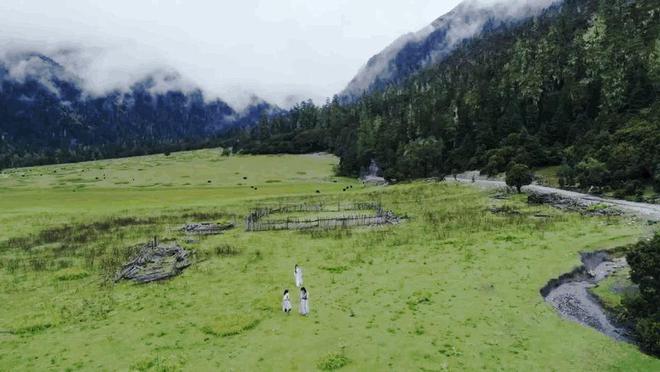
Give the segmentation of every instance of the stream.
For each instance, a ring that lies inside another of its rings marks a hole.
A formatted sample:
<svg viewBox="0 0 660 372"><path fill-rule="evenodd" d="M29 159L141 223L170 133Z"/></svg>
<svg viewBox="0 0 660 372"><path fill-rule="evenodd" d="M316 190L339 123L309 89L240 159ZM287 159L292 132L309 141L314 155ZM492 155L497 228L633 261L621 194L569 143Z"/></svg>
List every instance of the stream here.
<svg viewBox="0 0 660 372"><path fill-rule="evenodd" d="M542 296L549 303L566 319L591 327L619 341L633 342L629 332L625 329L613 323L609 318L605 310L594 296L587 291L592 287L615 272L626 267L627 263L624 257L618 258L610 258L606 252L594 252L581 254L583 265L569 273L563 275L556 279L552 279L541 291Z"/></svg>

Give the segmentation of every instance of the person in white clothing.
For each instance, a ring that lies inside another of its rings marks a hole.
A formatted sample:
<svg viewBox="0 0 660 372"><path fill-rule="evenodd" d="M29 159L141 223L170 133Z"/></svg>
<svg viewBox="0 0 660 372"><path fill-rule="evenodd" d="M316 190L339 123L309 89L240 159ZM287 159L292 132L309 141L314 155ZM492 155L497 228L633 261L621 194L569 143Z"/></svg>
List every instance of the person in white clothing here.
<svg viewBox="0 0 660 372"><path fill-rule="evenodd" d="M303 274L301 266L300 268L296 263L294 270L294 275L295 283L296 287L300 288L303 284Z"/></svg>
<svg viewBox="0 0 660 372"><path fill-rule="evenodd" d="M291 312L292 308L290 300L290 297L288 289L285 289L283 296L282 305L283 311L288 314Z"/></svg>
<svg viewBox="0 0 660 372"><path fill-rule="evenodd" d="M306 316L309 312L308 297L308 293L305 287L301 287L300 298L300 314Z"/></svg>

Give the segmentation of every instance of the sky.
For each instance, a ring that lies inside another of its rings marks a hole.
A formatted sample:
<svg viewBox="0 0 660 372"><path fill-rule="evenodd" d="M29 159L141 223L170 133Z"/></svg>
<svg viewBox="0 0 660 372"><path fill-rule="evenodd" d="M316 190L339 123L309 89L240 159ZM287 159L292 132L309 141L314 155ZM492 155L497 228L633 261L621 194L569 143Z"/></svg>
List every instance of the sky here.
<svg viewBox="0 0 660 372"><path fill-rule="evenodd" d="M92 94L103 94L110 90L125 88L154 70L177 71L190 86L200 86L208 96L220 98L239 108L247 103L252 94L285 108L302 99L311 98L319 103L343 89L369 58L383 49L401 35L421 29L456 6L461 0L243 0L237 1L179 0L0 0L0 53L26 49L48 54L81 77L85 88Z"/></svg>

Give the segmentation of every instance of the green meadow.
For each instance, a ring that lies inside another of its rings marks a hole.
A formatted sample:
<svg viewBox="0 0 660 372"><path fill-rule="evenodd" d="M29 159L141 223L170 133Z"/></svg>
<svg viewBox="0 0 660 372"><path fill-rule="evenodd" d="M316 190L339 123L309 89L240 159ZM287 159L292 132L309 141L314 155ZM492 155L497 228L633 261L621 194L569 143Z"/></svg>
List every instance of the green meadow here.
<svg viewBox="0 0 660 372"><path fill-rule="evenodd" d="M543 206L529 206L521 195L495 200L489 192L453 183L420 182L384 187L368 187L355 180L333 176L338 159L330 155L224 156L218 149L121 159L7 170L0 174L0 370L142 370L146 371L207 370L353 370L357 371L410 370L472 370L643 371L660 370L660 361L594 330L562 319L538 292L551 279L579 265L578 252L615 247L635 242L647 228L624 218L586 217ZM398 225L317 231L245 232L242 221L252 208L269 204L374 202L409 219ZM132 247L156 237L175 241L195 253L195 263L172 280L143 285L112 281L115 271L135 252ZM236 228L214 237L185 236L179 229L184 223L207 221L235 222ZM310 300L310 316L298 316L298 295L293 283L293 266L301 264ZM284 315L280 308L283 289L292 289L293 314ZM503 215L491 213L491 206L505 206Z"/></svg>

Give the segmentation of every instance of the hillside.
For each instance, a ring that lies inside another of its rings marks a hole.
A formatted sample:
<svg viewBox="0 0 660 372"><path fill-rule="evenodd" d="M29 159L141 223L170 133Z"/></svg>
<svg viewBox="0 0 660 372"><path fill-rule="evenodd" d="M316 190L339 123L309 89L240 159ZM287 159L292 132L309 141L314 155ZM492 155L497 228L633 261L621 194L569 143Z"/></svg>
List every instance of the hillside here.
<svg viewBox="0 0 660 372"><path fill-rule="evenodd" d="M454 50L449 56L399 84L391 84L350 104L343 104L338 98L319 108L305 102L286 115L275 117L248 132L234 133L247 151L258 152L290 151L292 147L307 150L330 150L341 157L339 173L355 176L375 158L388 178L397 180L441 175L477 168L488 174L503 172L514 162L536 167L559 164L559 180L563 186L594 187L624 195L642 195L647 185L654 184L660 190L660 106L660 6L651 0L625 1L567 0L555 11L501 30L474 38Z"/></svg>
<svg viewBox="0 0 660 372"><path fill-rule="evenodd" d="M208 145L209 139L235 126L247 125L259 118L261 114L273 112L276 108L255 98L253 104L240 113L221 100L208 98L197 88L183 84L179 75L171 71L155 71L123 91L114 91L101 95L92 95L86 92L79 77L48 56L34 53L20 53L6 56L0 62L0 168L37 164L66 162L145 154Z"/></svg>
<svg viewBox="0 0 660 372"><path fill-rule="evenodd" d="M366 93L381 89L392 83L400 83L415 73L440 62L465 41L475 37L491 34L513 26L517 23L546 11L554 4L560 3L560 0L534 0L485 2L477 0L465 0L450 12L438 18L431 24L417 32L403 35L377 55L373 56L352 80L341 94L346 99L357 98Z"/></svg>

